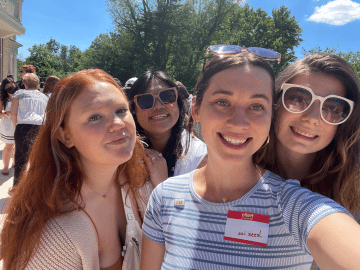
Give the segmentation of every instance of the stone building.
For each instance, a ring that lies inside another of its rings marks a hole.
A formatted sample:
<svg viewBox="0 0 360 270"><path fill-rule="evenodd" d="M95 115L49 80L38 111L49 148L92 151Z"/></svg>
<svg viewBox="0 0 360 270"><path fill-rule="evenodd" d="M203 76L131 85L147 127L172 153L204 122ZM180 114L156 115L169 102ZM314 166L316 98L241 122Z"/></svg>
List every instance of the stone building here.
<svg viewBox="0 0 360 270"><path fill-rule="evenodd" d="M22 25L22 4L24 0L0 0L0 76L1 80L5 78L8 74L12 74L16 80L18 70L17 69L17 62L18 48L23 46L16 41L16 36L24 35L25 29Z"/></svg>

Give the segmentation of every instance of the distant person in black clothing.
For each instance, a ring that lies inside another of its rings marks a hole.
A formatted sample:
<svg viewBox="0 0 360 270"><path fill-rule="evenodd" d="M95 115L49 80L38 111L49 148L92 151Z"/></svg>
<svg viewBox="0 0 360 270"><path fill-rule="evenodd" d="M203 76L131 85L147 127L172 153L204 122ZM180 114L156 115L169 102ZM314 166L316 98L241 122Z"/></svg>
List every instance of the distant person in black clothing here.
<svg viewBox="0 0 360 270"><path fill-rule="evenodd" d="M17 80L17 85L18 85L20 89L25 89L25 87L23 83L23 76L27 73L36 73L36 68L35 66L30 64L31 65L23 65L20 70L20 76L21 78L18 82Z"/></svg>

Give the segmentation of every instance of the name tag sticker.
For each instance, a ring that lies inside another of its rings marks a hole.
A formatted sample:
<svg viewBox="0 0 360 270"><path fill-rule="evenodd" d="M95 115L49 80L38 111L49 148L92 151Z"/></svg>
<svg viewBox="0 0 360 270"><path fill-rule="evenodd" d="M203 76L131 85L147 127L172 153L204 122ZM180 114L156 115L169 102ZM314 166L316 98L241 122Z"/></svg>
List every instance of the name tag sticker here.
<svg viewBox="0 0 360 270"><path fill-rule="evenodd" d="M126 216L128 216L128 220L133 220L134 219L134 215L131 213L130 213Z"/></svg>
<svg viewBox="0 0 360 270"><path fill-rule="evenodd" d="M185 206L185 200L183 199L175 199L174 202L174 206Z"/></svg>
<svg viewBox="0 0 360 270"><path fill-rule="evenodd" d="M269 226L270 216L261 214L246 212L234 211L228 210L227 218L224 236L224 240L248 244L262 247L266 247L267 245L269 230Z"/></svg>

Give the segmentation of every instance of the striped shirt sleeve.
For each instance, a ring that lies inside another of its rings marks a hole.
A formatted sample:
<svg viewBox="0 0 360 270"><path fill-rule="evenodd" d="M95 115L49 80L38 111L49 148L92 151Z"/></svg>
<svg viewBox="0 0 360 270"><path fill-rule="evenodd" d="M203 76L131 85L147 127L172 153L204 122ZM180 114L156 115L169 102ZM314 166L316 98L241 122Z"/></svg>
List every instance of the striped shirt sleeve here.
<svg viewBox="0 0 360 270"><path fill-rule="evenodd" d="M158 243L165 243L165 239L162 226L161 196L161 192L163 184L162 182L154 189L150 197L145 214L142 230L144 235L151 240Z"/></svg>
<svg viewBox="0 0 360 270"><path fill-rule="evenodd" d="M290 232L294 238L301 246L305 247L304 251L310 254L307 244L307 238L310 231L315 224L323 218L333 213L346 213L352 215L344 208L331 199L317 193L312 192L305 188L300 187L300 183L295 180L286 180L282 186L281 190L278 194L279 206L283 209L284 220L290 230Z"/></svg>

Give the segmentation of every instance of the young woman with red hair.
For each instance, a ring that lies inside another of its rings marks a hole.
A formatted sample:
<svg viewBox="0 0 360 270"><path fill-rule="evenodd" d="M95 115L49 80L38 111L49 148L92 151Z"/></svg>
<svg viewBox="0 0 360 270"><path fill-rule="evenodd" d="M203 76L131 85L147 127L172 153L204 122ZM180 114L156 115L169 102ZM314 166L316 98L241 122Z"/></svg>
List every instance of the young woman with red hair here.
<svg viewBox="0 0 360 270"><path fill-rule="evenodd" d="M135 123L129 109L129 104L122 90L110 76L102 70L83 70L61 80L57 85L48 103L45 120L30 154L28 169L22 173L20 181L6 210L7 214L1 235L1 258L6 269L135 269L134 260L127 261L127 256L131 246L136 249L140 248L142 219L151 185L149 181L149 171L142 144L136 137ZM125 260L121 258L126 248Z"/></svg>

